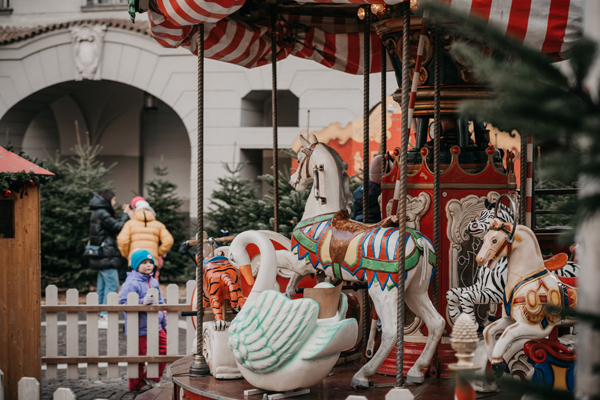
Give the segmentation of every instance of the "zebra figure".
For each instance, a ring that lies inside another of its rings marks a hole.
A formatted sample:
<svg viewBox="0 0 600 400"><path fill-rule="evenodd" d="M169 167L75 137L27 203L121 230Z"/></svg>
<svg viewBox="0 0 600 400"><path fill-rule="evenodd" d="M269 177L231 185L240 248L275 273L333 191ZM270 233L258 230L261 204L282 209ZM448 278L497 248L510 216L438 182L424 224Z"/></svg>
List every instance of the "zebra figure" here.
<svg viewBox="0 0 600 400"><path fill-rule="evenodd" d="M447 291L446 296L448 304L448 314L453 324L461 312L469 315L475 322L475 304L495 304L502 303L507 276L507 260L505 256L495 261L498 265L493 269L482 266L477 271L473 286L453 288ZM485 207L476 219L468 223L467 232L473 236L481 238L488 232L491 222L496 218L495 213L496 203L485 199ZM562 269L552 272L563 277L578 277L580 266L570 261ZM514 216L509 208L501 203L499 207L498 220L509 223L514 223ZM478 331L482 332L484 327L482 324L478 324Z"/></svg>

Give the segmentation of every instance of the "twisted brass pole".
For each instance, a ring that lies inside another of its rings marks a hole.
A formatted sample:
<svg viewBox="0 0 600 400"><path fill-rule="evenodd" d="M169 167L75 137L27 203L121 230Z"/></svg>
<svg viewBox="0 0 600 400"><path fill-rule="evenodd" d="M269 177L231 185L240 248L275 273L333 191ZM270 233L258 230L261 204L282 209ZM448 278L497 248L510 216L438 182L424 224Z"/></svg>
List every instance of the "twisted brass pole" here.
<svg viewBox="0 0 600 400"><path fill-rule="evenodd" d="M276 29L277 17L277 7L276 5L272 7L271 20L272 65L272 116L273 138L272 142L273 150L273 174L274 180L273 185L274 207L274 231L278 233L279 223L278 213L279 211L279 193L278 170L278 136L277 105L277 41Z"/></svg>
<svg viewBox="0 0 600 400"><path fill-rule="evenodd" d="M442 49L441 42L441 27L437 22L435 28L434 55L435 59L434 72L434 150L434 172L433 195L433 208L434 212L433 223L433 242L437 260L433 277L433 302L439 313L439 269L441 253L440 250L440 152L441 118L440 114L441 64Z"/></svg>
<svg viewBox="0 0 600 400"><path fill-rule="evenodd" d="M204 119L204 25L200 24L198 31L198 88L197 99L198 103L197 118L197 174L197 233L198 237L196 282L197 286L197 343L196 354L189 370L189 376L205 376L210 375L209 368L203 354L203 320L204 316L203 297L203 262L202 251L203 229L203 167Z"/></svg>
<svg viewBox="0 0 600 400"><path fill-rule="evenodd" d="M370 7L366 6L364 9L365 11L364 24L364 50L364 68L363 109L363 223L369 223L369 108L370 80Z"/></svg>
<svg viewBox="0 0 600 400"><path fill-rule="evenodd" d="M520 132L521 141L520 162L520 189L519 206L519 210L518 215L513 216L520 224L525 225L526 206L527 190L527 136L524 132Z"/></svg>
<svg viewBox="0 0 600 400"><path fill-rule="evenodd" d="M363 48L364 52L364 82L363 137L363 223L369 223L369 103L370 81L370 7L365 5L364 32L364 44ZM364 288L362 297L363 303L361 319L362 331L362 338L363 348L366 348L368 339L369 328L369 299L367 290Z"/></svg>
<svg viewBox="0 0 600 400"><path fill-rule="evenodd" d="M381 41L381 134L380 153L383 157L386 153L387 149L387 97L386 99L387 79L386 73L387 65L387 56L386 49L384 45L383 38ZM387 162L384 160L382 160L381 171L382 178L386 172ZM381 207L386 207L383 203Z"/></svg>
<svg viewBox="0 0 600 400"><path fill-rule="evenodd" d="M397 353L396 366L396 387L403 387L403 355L404 333L404 300L405 290L404 286L405 274L405 252L406 216L407 178L407 151L409 135L408 126L408 114L410 90L409 63L410 7L410 2L406 1L401 4L404 8L403 13L402 63L402 69L401 126L400 169L400 188L398 212L399 221L398 260L397 333L397 338L396 349Z"/></svg>

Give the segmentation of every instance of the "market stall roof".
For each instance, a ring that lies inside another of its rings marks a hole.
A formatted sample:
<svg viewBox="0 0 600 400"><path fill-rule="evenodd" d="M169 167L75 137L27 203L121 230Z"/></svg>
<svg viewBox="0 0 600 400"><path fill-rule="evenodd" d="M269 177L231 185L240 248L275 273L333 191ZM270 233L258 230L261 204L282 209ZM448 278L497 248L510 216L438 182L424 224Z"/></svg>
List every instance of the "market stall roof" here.
<svg viewBox="0 0 600 400"><path fill-rule="evenodd" d="M164 47L183 47L197 55L197 40L198 24L205 24L205 57L251 68L267 64L271 61L271 27L267 3L259 3L249 0L152 0L149 15L150 28L153 38ZM290 55L316 61L327 67L353 74L363 74L363 24L356 15L356 10L360 5L373 3L400 4L402 0L309 0L296 3L278 4L277 25L277 59L281 60ZM454 9L463 10L486 21L517 40L540 52L561 57L582 35L584 0L436 0L449 5ZM380 59L381 43L376 33L371 31L371 73L380 71ZM393 70L389 61L386 69Z"/></svg>
<svg viewBox="0 0 600 400"><path fill-rule="evenodd" d="M0 146L0 173L4 173L9 172L14 173L23 172L28 173L32 172L37 175L46 175L50 176L55 175L51 172L46 170L16 154L5 149L4 147Z"/></svg>

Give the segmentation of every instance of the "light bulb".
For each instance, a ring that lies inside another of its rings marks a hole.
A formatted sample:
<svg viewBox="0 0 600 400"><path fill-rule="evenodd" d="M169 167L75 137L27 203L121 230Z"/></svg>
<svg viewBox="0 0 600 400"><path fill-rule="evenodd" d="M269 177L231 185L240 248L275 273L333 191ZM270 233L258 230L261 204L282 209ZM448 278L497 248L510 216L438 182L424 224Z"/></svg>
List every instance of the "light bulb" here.
<svg viewBox="0 0 600 400"><path fill-rule="evenodd" d="M361 6L358 10L357 14L359 19L362 20L364 20L365 16L366 13L364 8L362 7Z"/></svg>
<svg viewBox="0 0 600 400"><path fill-rule="evenodd" d="M382 15L385 11L385 5L383 4L372 4L371 7L371 12L376 15L378 16Z"/></svg>

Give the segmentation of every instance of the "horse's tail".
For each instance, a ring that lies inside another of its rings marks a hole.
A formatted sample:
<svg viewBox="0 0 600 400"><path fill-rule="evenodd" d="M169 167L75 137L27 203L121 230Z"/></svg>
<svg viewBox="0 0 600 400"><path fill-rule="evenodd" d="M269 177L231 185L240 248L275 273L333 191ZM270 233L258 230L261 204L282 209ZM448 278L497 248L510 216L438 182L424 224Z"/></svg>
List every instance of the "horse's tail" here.
<svg viewBox="0 0 600 400"><path fill-rule="evenodd" d="M422 265L421 266L421 272L420 283L422 283L429 278L428 276L430 253L435 253L435 252L430 242L423 235L416 240L418 246L422 248L421 261Z"/></svg>

